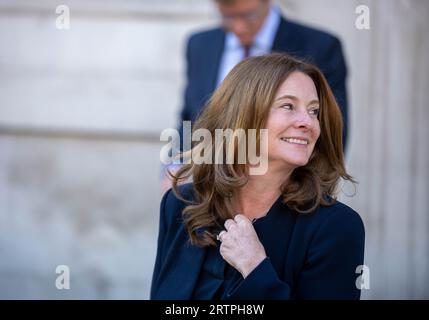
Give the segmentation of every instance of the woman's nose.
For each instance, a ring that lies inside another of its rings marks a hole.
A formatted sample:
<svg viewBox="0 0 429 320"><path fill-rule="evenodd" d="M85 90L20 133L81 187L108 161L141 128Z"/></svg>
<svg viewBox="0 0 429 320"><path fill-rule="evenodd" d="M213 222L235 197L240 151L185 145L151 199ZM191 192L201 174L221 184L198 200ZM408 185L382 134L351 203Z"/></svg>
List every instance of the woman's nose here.
<svg viewBox="0 0 429 320"><path fill-rule="evenodd" d="M297 112L296 121L296 125L299 127L303 127L310 128L312 125L312 119L310 115L307 110L306 110L298 113Z"/></svg>

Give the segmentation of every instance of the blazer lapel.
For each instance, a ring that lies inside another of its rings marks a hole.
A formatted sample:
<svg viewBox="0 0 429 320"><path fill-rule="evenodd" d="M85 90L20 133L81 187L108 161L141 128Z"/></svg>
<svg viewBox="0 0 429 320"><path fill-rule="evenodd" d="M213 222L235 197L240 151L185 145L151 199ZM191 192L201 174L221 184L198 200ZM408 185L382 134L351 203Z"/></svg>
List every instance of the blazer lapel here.
<svg viewBox="0 0 429 320"><path fill-rule="evenodd" d="M213 40L207 48L205 52L205 56L207 69L206 71L207 73L204 78L207 82L205 88L207 95L212 94L216 88L218 77L220 64L224 48L225 40L225 32L220 28L217 33L213 36Z"/></svg>
<svg viewBox="0 0 429 320"><path fill-rule="evenodd" d="M270 258L271 261L279 276L283 278L285 261L288 254L288 250L296 221L296 214L284 204L282 196L280 196L271 208L264 219L266 221L259 221L263 223L255 222L254 226L258 233L259 238L265 249L267 254ZM292 282L292 279L286 279L291 282Z"/></svg>

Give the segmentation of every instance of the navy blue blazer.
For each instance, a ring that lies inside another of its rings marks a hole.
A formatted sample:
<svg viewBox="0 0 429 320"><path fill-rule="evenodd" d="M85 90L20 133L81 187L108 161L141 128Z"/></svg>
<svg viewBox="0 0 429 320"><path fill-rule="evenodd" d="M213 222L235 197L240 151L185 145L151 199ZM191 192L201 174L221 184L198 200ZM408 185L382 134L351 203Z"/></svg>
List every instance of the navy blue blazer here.
<svg viewBox="0 0 429 320"><path fill-rule="evenodd" d="M363 224L359 215L349 207L339 202L329 207L321 207L315 212L308 215L298 214L284 205L280 196L266 216L272 215L276 220L271 224L275 226L268 236L268 240L275 244L268 251L262 239L268 257L260 264L228 294L226 299L238 300L245 299L360 299L360 292L356 286L357 277L356 268L364 262L364 243L365 233ZM175 197L171 189L163 196L160 211L158 246L150 294L151 299L190 299L194 291L207 249L191 245L181 214L186 205ZM186 199L192 199L192 185L188 184L179 188Z"/></svg>
<svg viewBox="0 0 429 320"><path fill-rule="evenodd" d="M340 41L335 37L327 33L286 20L282 16L272 49L273 52L285 52L295 57L303 59L319 67L325 76L336 98L341 110L344 124L343 139L344 147L346 144L348 116L346 85L347 70ZM200 114L204 105L216 87L219 70L225 39L225 32L221 27L191 35L187 43L186 54L187 71L186 76L186 85L184 99L184 104L181 111L180 134L182 134L182 120L194 121Z"/></svg>

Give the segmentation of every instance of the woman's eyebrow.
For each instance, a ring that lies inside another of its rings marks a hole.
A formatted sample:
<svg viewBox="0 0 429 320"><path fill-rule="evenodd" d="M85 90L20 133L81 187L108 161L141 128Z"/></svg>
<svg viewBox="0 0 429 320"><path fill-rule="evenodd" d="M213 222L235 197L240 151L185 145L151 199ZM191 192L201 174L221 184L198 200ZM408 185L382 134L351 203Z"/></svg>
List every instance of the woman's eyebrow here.
<svg viewBox="0 0 429 320"><path fill-rule="evenodd" d="M276 99L276 101L279 100L285 99L289 99L297 101L299 99L295 96L286 94L287 95L284 95Z"/></svg>
<svg viewBox="0 0 429 320"><path fill-rule="evenodd" d="M276 99L276 101L284 99L290 99L296 101L300 100L295 96L286 94L287 95L284 95ZM319 104L319 100L317 99L313 99L315 100L311 100L308 104L309 105L315 104Z"/></svg>

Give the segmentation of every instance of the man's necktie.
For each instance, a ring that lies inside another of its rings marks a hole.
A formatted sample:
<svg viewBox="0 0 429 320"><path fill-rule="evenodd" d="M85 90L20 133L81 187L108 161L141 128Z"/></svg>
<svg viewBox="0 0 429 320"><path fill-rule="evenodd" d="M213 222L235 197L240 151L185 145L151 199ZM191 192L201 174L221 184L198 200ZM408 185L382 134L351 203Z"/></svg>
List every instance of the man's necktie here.
<svg viewBox="0 0 429 320"><path fill-rule="evenodd" d="M244 54L243 59L244 59L250 56L250 53L251 45L249 46L243 46L244 50Z"/></svg>

